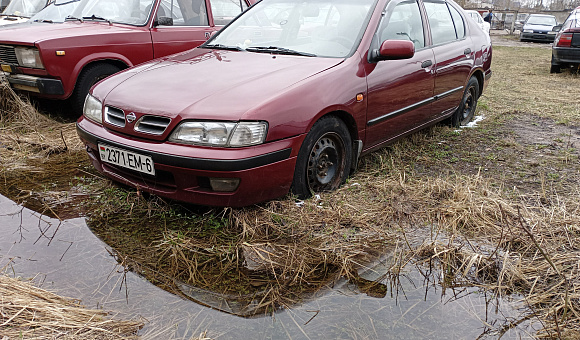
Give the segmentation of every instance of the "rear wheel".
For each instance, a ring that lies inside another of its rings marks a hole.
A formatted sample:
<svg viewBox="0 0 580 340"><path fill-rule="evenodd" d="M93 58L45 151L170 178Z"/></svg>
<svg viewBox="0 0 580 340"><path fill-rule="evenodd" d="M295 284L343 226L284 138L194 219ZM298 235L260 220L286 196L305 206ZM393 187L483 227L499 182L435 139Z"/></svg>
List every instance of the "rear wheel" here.
<svg viewBox="0 0 580 340"><path fill-rule="evenodd" d="M561 73L561 65L555 62L554 61L554 57L552 56L551 62L550 73Z"/></svg>
<svg viewBox="0 0 580 340"><path fill-rule="evenodd" d="M82 115L85 99L91 87L99 81L121 70L120 68L114 65L106 63L88 65L81 73L78 78L74 91L70 99L70 103L74 114L79 116Z"/></svg>
<svg viewBox="0 0 580 340"><path fill-rule="evenodd" d="M322 118L316 122L306 137L300 149L297 159L292 187L292 192L301 199L308 198L314 193L334 190L338 188L341 184L345 182L349 173L352 160L352 142L349 131L343 122L336 117L332 116Z"/></svg>
<svg viewBox="0 0 580 340"><path fill-rule="evenodd" d="M471 77L467 85L461 102L458 108L453 114L451 118L451 122L452 126L457 127L464 125L470 122L473 118L476 110L478 97L479 97L479 82L475 77Z"/></svg>

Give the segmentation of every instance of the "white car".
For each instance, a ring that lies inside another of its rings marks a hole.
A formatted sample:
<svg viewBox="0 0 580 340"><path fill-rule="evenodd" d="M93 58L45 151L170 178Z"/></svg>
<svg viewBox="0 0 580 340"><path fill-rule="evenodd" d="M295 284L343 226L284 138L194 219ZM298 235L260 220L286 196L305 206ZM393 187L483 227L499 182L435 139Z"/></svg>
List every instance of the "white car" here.
<svg viewBox="0 0 580 340"><path fill-rule="evenodd" d="M484 21L480 13L474 10L465 10L465 13L470 17L481 27L483 31L489 34L490 32L490 23Z"/></svg>
<svg viewBox="0 0 580 340"><path fill-rule="evenodd" d="M0 15L0 26L3 25L14 24L28 21L30 18L44 8L48 4L47 0L12 0L5 9Z"/></svg>

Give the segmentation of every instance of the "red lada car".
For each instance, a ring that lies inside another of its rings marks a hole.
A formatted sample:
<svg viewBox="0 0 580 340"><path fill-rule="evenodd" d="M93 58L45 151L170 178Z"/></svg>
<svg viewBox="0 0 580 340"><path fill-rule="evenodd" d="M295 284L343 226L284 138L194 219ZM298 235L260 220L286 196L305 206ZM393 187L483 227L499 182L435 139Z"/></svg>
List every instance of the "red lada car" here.
<svg viewBox="0 0 580 340"><path fill-rule="evenodd" d="M37 23L29 25L17 25L0 29L0 64L14 90L24 91L50 99L71 99L72 108L81 115L85 98L91 86L101 79L126 68L154 59L193 48L204 42L215 32L257 0L82 0L64 23Z"/></svg>
<svg viewBox="0 0 580 340"><path fill-rule="evenodd" d="M401 137L445 119L450 119L456 126L467 123L473 116L477 102L491 75L491 40L452 0L264 0L254 5L205 44L195 49L140 65L109 78L96 85L86 99L83 116L77 122L77 130L95 167L112 179L164 197L203 205L242 206L282 196L291 191L299 197L338 188L356 166L359 157Z"/></svg>

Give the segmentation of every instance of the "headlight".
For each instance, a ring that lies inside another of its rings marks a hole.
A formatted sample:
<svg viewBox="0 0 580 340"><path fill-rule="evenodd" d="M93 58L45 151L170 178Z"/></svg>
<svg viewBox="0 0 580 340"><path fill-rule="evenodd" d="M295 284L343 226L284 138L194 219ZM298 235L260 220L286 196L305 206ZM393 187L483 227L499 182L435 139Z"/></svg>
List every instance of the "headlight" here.
<svg viewBox="0 0 580 340"><path fill-rule="evenodd" d="M102 125L102 104L99 100L92 96L93 95L88 94L85 100L83 112L84 116L89 119Z"/></svg>
<svg viewBox="0 0 580 340"><path fill-rule="evenodd" d="M263 143L266 137L267 127L267 122L240 122L236 123L230 122L184 122L179 125L168 139L173 142L197 145L224 147L239 147L255 145Z"/></svg>
<svg viewBox="0 0 580 340"><path fill-rule="evenodd" d="M43 64L41 60L39 50L35 48L20 47L16 47L14 50L19 64L20 66L25 67L35 68L42 69L44 68Z"/></svg>
<svg viewBox="0 0 580 340"><path fill-rule="evenodd" d="M533 33L533 30L529 29L525 29L524 28L523 33Z"/></svg>

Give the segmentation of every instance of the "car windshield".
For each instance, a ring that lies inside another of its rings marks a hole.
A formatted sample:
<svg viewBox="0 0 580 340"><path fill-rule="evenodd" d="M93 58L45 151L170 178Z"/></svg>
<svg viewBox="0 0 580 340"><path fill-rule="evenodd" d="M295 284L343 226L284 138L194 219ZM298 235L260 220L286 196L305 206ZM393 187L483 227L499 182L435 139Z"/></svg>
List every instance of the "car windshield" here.
<svg viewBox="0 0 580 340"><path fill-rule="evenodd" d="M64 22L65 18L73 12L80 2L79 0L62 3L52 3L36 14L31 18L31 21L38 22Z"/></svg>
<svg viewBox="0 0 580 340"><path fill-rule="evenodd" d="M46 6L46 0L12 0L2 13L4 15L9 15L25 17L30 17L37 13Z"/></svg>
<svg viewBox="0 0 580 340"><path fill-rule="evenodd" d="M558 24L557 23L555 17L535 16L530 16L528 19L527 24L536 25L544 25L548 26L550 25L554 26Z"/></svg>
<svg viewBox="0 0 580 340"><path fill-rule="evenodd" d="M106 21L134 25L142 25L146 24L150 15L155 0L82 0L78 7L74 10L69 18L83 20Z"/></svg>
<svg viewBox="0 0 580 340"><path fill-rule="evenodd" d="M213 39L208 42L204 47L235 49L258 52L330 57L346 57L357 47L363 30L366 26L371 10L374 6L375 0L312 0L308 1L300 0L265 0L256 4L230 25L224 29Z"/></svg>

